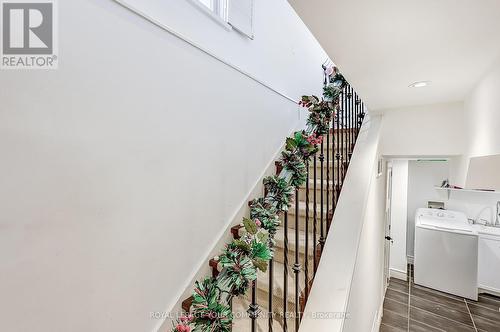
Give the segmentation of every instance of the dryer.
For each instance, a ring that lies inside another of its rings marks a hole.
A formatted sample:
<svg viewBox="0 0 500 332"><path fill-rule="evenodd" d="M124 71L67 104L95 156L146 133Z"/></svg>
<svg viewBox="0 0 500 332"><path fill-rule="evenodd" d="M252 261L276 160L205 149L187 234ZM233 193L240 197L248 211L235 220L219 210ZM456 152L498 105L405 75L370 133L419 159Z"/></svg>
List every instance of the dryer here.
<svg viewBox="0 0 500 332"><path fill-rule="evenodd" d="M414 284L416 284L470 299L477 300L478 293L477 288L478 262L478 233L468 222L467 217L462 212L421 208L417 210L415 220Z"/></svg>

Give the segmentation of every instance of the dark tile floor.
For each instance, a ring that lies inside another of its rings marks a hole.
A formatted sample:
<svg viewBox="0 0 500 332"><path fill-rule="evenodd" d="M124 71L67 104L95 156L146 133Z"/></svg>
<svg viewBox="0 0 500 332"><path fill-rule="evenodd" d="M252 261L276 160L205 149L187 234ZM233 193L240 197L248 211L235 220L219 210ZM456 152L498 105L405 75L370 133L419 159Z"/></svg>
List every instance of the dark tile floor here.
<svg viewBox="0 0 500 332"><path fill-rule="evenodd" d="M386 293L383 316L380 332L397 332L406 331L425 332L442 331L459 332L463 331L500 332L500 298L484 294L480 294L477 302L416 285L412 281L411 276L407 282L396 279L391 279ZM410 268L410 275L413 270Z"/></svg>

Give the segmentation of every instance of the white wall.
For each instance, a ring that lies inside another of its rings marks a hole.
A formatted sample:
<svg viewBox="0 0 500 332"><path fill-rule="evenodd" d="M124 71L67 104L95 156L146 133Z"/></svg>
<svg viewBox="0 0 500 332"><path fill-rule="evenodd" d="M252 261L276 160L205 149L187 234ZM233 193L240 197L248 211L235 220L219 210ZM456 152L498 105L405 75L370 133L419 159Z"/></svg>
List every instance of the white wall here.
<svg viewBox="0 0 500 332"><path fill-rule="evenodd" d="M254 18L253 22L255 39L251 40L235 30L229 31L216 22L196 5L197 0L118 0L139 10L148 16L173 29L180 34L185 36L208 51L217 55L223 59L271 86L294 100L298 100L307 88L318 95L321 91L322 73L321 65L328 56L286 0L269 1L259 0L254 0ZM197 72L198 68L193 67L193 72ZM196 80L196 73L192 79Z"/></svg>
<svg viewBox="0 0 500 332"><path fill-rule="evenodd" d="M381 306L385 295L384 274L385 220L385 195L386 183L385 172L383 176L377 177L377 168L374 167L369 191L364 220L356 262L356 268L353 277L349 299L348 311L351 317L346 322L343 331L348 332L372 331L377 332L382 314Z"/></svg>
<svg viewBox="0 0 500 332"><path fill-rule="evenodd" d="M465 138L464 135L465 127L463 105L462 103L449 103L443 104L427 105L382 111L383 116L381 142L381 153L387 156L432 156L461 155L464 151Z"/></svg>
<svg viewBox="0 0 500 332"><path fill-rule="evenodd" d="M392 239L390 253L390 260L389 265L391 276L405 279L407 271L407 261L406 257L407 245L407 223L408 172L408 160L394 160L391 162L392 172L391 229L390 235Z"/></svg>
<svg viewBox="0 0 500 332"><path fill-rule="evenodd" d="M500 153L500 96L498 93L500 86L500 61L498 61L495 66L491 68L487 75L480 81L478 85L466 100L465 107L466 113L466 122L468 125L468 144L469 148L468 150L469 156L479 156Z"/></svg>
<svg viewBox="0 0 500 332"><path fill-rule="evenodd" d="M450 193L450 197L448 198L446 191L441 191L440 195L443 202L444 200L446 209L463 212L470 219L477 220L478 224L494 223L496 218L495 216L496 212L496 202L500 200L500 193L474 192L457 192L455 191Z"/></svg>
<svg viewBox="0 0 500 332"><path fill-rule="evenodd" d="M406 254L409 256L414 256L414 243L415 221L415 214L417 209L427 207L427 201L442 201L442 192L435 189L435 186L440 186L443 180L449 179L449 165L447 161L436 161L410 160L408 168L408 186L407 209L407 250Z"/></svg>
<svg viewBox="0 0 500 332"><path fill-rule="evenodd" d="M498 92L500 88L500 57L494 66L492 66L475 88L467 97L465 103L465 120L467 124L466 130L465 158L458 160L454 173L454 180L459 185L464 186L470 157L490 155L500 153L500 96Z"/></svg>
<svg viewBox="0 0 500 332"><path fill-rule="evenodd" d="M150 318L150 312L170 310L199 268L207 262L207 254L241 206L289 132L296 127L299 118L297 105L140 18L112 1L92 0L59 1L60 68L55 71L3 71L0 76L0 151L2 155L0 166L0 296L0 331L151 331L162 323ZM190 38L202 40L222 57L234 58L247 71L297 99L304 93L320 93L322 78L320 66L325 54L286 2L256 0L254 42L223 28L186 1L167 1L157 14Z"/></svg>

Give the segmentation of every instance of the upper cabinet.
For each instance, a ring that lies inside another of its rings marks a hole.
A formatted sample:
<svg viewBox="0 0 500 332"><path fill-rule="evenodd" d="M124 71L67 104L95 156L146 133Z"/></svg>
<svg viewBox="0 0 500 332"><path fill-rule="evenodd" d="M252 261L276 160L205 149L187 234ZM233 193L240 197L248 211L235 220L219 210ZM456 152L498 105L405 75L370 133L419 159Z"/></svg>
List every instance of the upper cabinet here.
<svg viewBox="0 0 500 332"><path fill-rule="evenodd" d="M500 191L500 155L493 155L478 157L472 157L470 160L465 187L468 189L479 189Z"/></svg>

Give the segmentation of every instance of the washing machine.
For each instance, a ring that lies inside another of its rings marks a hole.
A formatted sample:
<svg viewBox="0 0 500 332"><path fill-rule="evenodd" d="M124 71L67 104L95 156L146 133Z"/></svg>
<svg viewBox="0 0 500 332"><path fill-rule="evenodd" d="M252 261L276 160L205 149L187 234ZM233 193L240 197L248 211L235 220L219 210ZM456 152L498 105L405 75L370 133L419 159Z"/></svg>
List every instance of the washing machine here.
<svg viewBox="0 0 500 332"><path fill-rule="evenodd" d="M415 218L415 241L414 264L414 283L420 285L477 301L478 291L477 285L478 265L478 233L469 223L466 216L461 212L423 208L417 210Z"/></svg>

